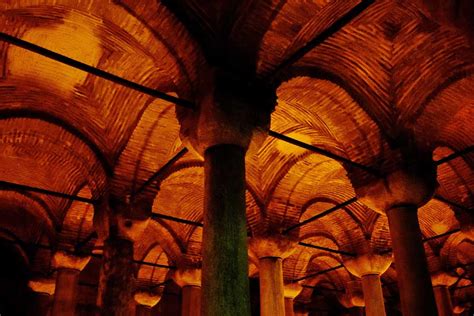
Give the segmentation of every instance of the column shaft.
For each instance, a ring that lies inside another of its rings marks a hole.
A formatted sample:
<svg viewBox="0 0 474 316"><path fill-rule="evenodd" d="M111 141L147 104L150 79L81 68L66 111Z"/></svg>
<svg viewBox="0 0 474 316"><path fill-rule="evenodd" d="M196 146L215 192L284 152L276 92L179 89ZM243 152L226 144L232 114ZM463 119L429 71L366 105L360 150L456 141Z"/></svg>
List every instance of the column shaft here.
<svg viewBox="0 0 474 316"><path fill-rule="evenodd" d="M245 191L245 149L235 145L217 145L205 150L205 188L204 221L202 252L203 257L202 276L202 315L207 316L220 316L233 315L246 316L250 315L246 218Z"/></svg>
<svg viewBox="0 0 474 316"><path fill-rule="evenodd" d="M45 316L50 315L50 308L52 304L52 296L47 293L36 292L32 292L32 302L28 307L28 314L26 315Z"/></svg>
<svg viewBox="0 0 474 316"><path fill-rule="evenodd" d="M296 315L294 311L294 299L292 298L287 297L284 299L285 307L285 316L294 316Z"/></svg>
<svg viewBox="0 0 474 316"><path fill-rule="evenodd" d="M384 303L384 299L382 289L380 277L378 274L370 274L366 275L363 275L361 279L362 283L363 292L365 303L366 308L365 308L367 316L384 316L386 315Z"/></svg>
<svg viewBox="0 0 474 316"><path fill-rule="evenodd" d="M54 296L53 306L51 316L75 316L75 311L77 296L77 292L78 280L80 272L79 270L64 268L62 268L57 270L56 286Z"/></svg>
<svg viewBox="0 0 474 316"><path fill-rule="evenodd" d="M152 314L152 309L151 307L139 304L137 304L136 307L136 316L151 316Z"/></svg>
<svg viewBox="0 0 474 316"><path fill-rule="evenodd" d="M285 316L285 308L284 287L282 269L282 259L277 257L265 257L259 259L259 269L260 291L260 298L261 316Z"/></svg>
<svg viewBox="0 0 474 316"><path fill-rule="evenodd" d="M189 286L184 286L182 289L182 301L181 316L201 316L201 288L197 286Z"/></svg>
<svg viewBox="0 0 474 316"><path fill-rule="evenodd" d="M429 273L417 216L417 208L414 206L400 206L389 209L386 213L388 218L394 255L401 301L402 313L405 316L432 316L437 315L437 312Z"/></svg>
<svg viewBox="0 0 474 316"><path fill-rule="evenodd" d="M133 242L129 240L118 238L109 238L104 243L104 251L102 268L100 278L98 297L98 305L101 311L101 315L106 316L117 316L132 315L132 299L133 265Z"/></svg>
<svg viewBox="0 0 474 316"><path fill-rule="evenodd" d="M450 292L447 286L435 286L433 289L439 316L452 316L453 314L453 309Z"/></svg>

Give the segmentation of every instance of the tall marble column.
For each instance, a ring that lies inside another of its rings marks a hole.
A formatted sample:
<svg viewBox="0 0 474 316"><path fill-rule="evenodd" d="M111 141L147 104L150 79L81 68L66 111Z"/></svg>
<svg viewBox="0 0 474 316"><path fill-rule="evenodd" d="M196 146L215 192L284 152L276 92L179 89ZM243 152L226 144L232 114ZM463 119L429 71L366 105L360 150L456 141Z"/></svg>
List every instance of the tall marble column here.
<svg viewBox="0 0 474 316"><path fill-rule="evenodd" d="M250 240L250 255L256 257L258 261L260 292L260 314L263 316L285 316L285 305L284 286L282 264L283 260L293 252L296 246L296 241L286 237L274 235L275 236L253 237Z"/></svg>
<svg viewBox="0 0 474 316"><path fill-rule="evenodd" d="M152 308L161 300L161 296L160 294L148 291L138 291L134 293L134 299L137 304L136 309L135 315L138 316L153 316L152 313Z"/></svg>
<svg viewBox="0 0 474 316"><path fill-rule="evenodd" d="M253 153L266 138L271 112L276 102L275 91L249 80L229 75L224 69L216 68L203 75L199 89L199 98L196 110L177 108L177 116L181 125L181 138L188 147L204 157L205 184L204 189L204 222L202 248L202 316L250 315L250 309L247 250L245 157L248 152Z"/></svg>
<svg viewBox="0 0 474 316"><path fill-rule="evenodd" d="M389 225L401 302L403 316L430 316L437 315L437 311L429 272L416 210L431 198L436 186L436 170L431 160L431 154L414 153L407 149L402 154L411 156L393 170L384 174L383 178L375 180L361 187L355 187L359 200L374 210L382 214L387 214Z"/></svg>
<svg viewBox="0 0 474 316"><path fill-rule="evenodd" d="M201 270L194 268L187 268L183 269L181 268L175 271L173 278L177 284L182 288L182 293L181 316L201 316Z"/></svg>
<svg viewBox="0 0 474 316"><path fill-rule="evenodd" d="M149 218L146 214L142 214L138 211L134 211L132 207L124 201L106 196L94 214L94 221L100 240L104 240L102 265L100 274L97 301L97 306L102 316L114 316L133 315L134 311L133 306L133 286L135 278L134 273L134 241L140 237L148 224Z"/></svg>
<svg viewBox="0 0 474 316"><path fill-rule="evenodd" d="M56 288L54 296L52 311L51 316L74 316L76 307L79 275L90 260L90 256L84 257L74 256L62 251L57 251L53 257L53 265L56 270Z"/></svg>
<svg viewBox="0 0 474 316"><path fill-rule="evenodd" d="M437 307L438 313L439 316L453 316L453 306L451 298L451 295L448 288L456 282L457 278L443 271L439 271L439 272L432 274L431 279Z"/></svg>
<svg viewBox="0 0 474 316"><path fill-rule="evenodd" d="M285 311L285 315L288 316L295 316L297 315L294 308L294 300L301 292L303 288L299 283L289 283L284 286Z"/></svg>
<svg viewBox="0 0 474 316"><path fill-rule="evenodd" d="M380 276L388 269L392 261L391 256L374 254L364 254L358 256L355 258L346 260L344 264L347 270L353 275L361 279L366 311L366 316L385 316L386 314L382 289Z"/></svg>
<svg viewBox="0 0 474 316"><path fill-rule="evenodd" d="M33 302L29 305L28 315L45 316L50 315L50 312L54 296L56 283L55 280L39 278L34 278L28 282L28 286L34 293Z"/></svg>

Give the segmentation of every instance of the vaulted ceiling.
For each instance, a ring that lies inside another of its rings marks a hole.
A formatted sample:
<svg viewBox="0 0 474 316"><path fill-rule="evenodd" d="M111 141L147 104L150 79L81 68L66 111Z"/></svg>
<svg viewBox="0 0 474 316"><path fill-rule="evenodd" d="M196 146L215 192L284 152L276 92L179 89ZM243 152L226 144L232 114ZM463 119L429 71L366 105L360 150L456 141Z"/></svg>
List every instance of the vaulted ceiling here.
<svg viewBox="0 0 474 316"><path fill-rule="evenodd" d="M218 66L242 80L263 82L275 89L279 101L271 117L271 130L377 170L390 170L398 164L401 144L408 139L421 151L430 153L436 161L469 147L474 143L474 67L473 38L474 5L470 1L378 0L356 12L365 2L341 0L275 0L213 1L197 0L155 1L9 0L0 2L0 31L147 87L197 103L199 87L207 71ZM1 41L0 46L0 180L98 200L107 192L124 202L183 147L174 105ZM354 187L373 178L371 173L269 136L257 153L247 154L247 218L250 237L268 231L281 233L286 229L354 197ZM454 268L474 261L473 242L460 229L459 217L473 223L474 157L472 151L438 166L438 196L419 210L419 219L424 239L451 231L455 233L424 242L431 270L447 269L472 280L474 267ZM73 248L93 232L93 207L82 202L16 189L0 190L0 231L3 239ZM354 254L368 247L380 251L390 251L391 245L386 217L357 202L292 231L301 242ZM190 150L146 188L141 209L199 223L203 217L203 164L201 156ZM135 260L167 265L200 263L201 226L160 219L152 220L135 248ZM289 281L342 264L343 255L301 245L284 263L284 277ZM341 291L353 277L343 268L302 281L309 286L317 283ZM136 270L139 282L159 284L170 278L167 270L143 265ZM27 253L30 270L48 274L50 267L48 250ZM396 269L390 269L383 277L388 295L396 295ZM316 46L314 41L351 14L355 17ZM456 291L457 300L466 301L472 293L469 289ZM310 300L313 290L307 287L300 296L301 303ZM324 295L335 297L338 291L325 291ZM464 279L458 285L468 285L471 281ZM95 247L93 237L88 246Z"/></svg>

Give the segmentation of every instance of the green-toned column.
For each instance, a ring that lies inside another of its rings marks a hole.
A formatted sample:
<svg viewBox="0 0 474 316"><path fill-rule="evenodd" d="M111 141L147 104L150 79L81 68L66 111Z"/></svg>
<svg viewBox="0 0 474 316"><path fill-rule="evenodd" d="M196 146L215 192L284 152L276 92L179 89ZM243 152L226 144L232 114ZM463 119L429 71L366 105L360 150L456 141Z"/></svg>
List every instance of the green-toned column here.
<svg viewBox="0 0 474 316"><path fill-rule="evenodd" d="M177 108L177 117L181 124L180 135L185 145L204 157L205 176L204 205L204 220L202 250L202 316L250 316L246 216L246 203L245 156L254 154L267 135L271 112L276 103L275 90L250 78L240 78L230 75L225 69L217 68L209 71L199 87L199 96L195 110Z"/></svg>
<svg viewBox="0 0 474 316"><path fill-rule="evenodd" d="M247 242L245 192L245 149L239 146L223 144L208 148L205 153L205 189L204 224L202 250L203 261L202 276L202 310L204 316L250 315Z"/></svg>

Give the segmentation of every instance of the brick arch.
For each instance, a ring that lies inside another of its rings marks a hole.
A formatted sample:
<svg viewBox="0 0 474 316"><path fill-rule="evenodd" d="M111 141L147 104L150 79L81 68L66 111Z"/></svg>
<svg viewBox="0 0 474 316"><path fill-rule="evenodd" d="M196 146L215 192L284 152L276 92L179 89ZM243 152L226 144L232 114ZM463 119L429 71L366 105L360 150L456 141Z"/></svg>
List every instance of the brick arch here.
<svg viewBox="0 0 474 316"><path fill-rule="evenodd" d="M19 238L13 233L7 229L6 229L2 227L0 229L0 243L4 243L5 242L13 248L20 256L25 264L25 266L29 266L30 264L30 259L27 253L20 244L24 241Z"/></svg>
<svg viewBox="0 0 474 316"><path fill-rule="evenodd" d="M151 287L156 286L162 283L166 280L169 273L169 270L165 268L156 267L144 264L140 264L137 273L136 282L136 286L141 287ZM142 260L148 263L164 265L170 265L170 263L167 255L160 245L158 243L151 245L145 254Z"/></svg>
<svg viewBox="0 0 474 316"><path fill-rule="evenodd" d="M116 38L126 35L130 38L121 45L128 45L125 43L135 41L137 45L143 47L150 56L154 56L168 67L167 71L170 77L182 82L177 82L178 87L191 86L196 77L193 67L203 60L199 49L184 27L164 5L148 1L146 6L136 4L134 8L127 8L126 2L114 3L91 2L87 4L79 0L70 1L66 0L57 1L45 0L21 0L23 1L9 2L1 5L1 9L5 13L4 18L13 19L16 23L8 24L14 29L9 32L14 32L15 27L21 23L26 24L27 28L45 23L49 26L56 24L67 23L71 18L71 13L80 17L77 27L83 28L90 24L94 31L101 36L113 51L113 44L117 45ZM153 12L158 13L160 24L160 29L155 29L145 17ZM180 39L186 38L185 44L177 40L175 34L181 34ZM192 54L189 52L192 47ZM138 19L141 14L142 19Z"/></svg>
<svg viewBox="0 0 474 316"><path fill-rule="evenodd" d="M83 245L82 249L92 248L96 238L91 238L89 237L95 230L93 222L94 214L94 206L88 203L77 201L72 201L63 219L61 230L59 234L59 243L60 247L73 249L76 245L80 244L85 240L89 238L87 245ZM86 184L78 190L77 196L88 198L92 197L91 192L88 186Z"/></svg>
<svg viewBox="0 0 474 316"><path fill-rule="evenodd" d="M472 68L474 58L468 42L464 37L426 17L415 4L405 1L382 0L375 3L358 16L354 21L307 54L295 64L296 69L314 68L335 74L352 87L362 99L359 103L387 136L387 140L396 140L404 129L412 129L408 122L417 112L424 100L429 99L431 93L437 89L439 84L454 73L460 74Z"/></svg>
<svg viewBox="0 0 474 316"><path fill-rule="evenodd" d="M6 204L17 206L19 211L23 212L33 218L38 226L40 226L44 233L48 238L50 242L55 242L56 234L59 224L55 215L48 207L48 205L42 200L40 196L33 193L16 191L14 190L0 190L0 199ZM23 240L25 243L31 240ZM6 227L6 224L2 224L3 227ZM18 216L22 216L21 212ZM1 222L1 215L0 220Z"/></svg>
<svg viewBox="0 0 474 316"><path fill-rule="evenodd" d="M37 118L23 117L8 117L0 119L0 129L2 153L1 158L3 167L2 180L74 195L85 182L90 186L93 198L101 195L104 189L106 177L102 165L95 154L86 143L67 130L55 124ZM69 204L68 200L47 195L41 195L42 199L54 213L57 220L63 218L63 213Z"/></svg>
<svg viewBox="0 0 474 316"><path fill-rule="evenodd" d="M180 149L181 143L179 136L179 124L175 115L175 107L173 104L159 100L155 100L147 105L140 117L126 145L121 152L114 170L114 178L112 182L112 191L115 195L120 196L131 194L135 191L170 159ZM156 190L151 184L143 195L151 195L156 194ZM190 157L189 153L186 157Z"/></svg>
<svg viewBox="0 0 474 316"><path fill-rule="evenodd" d="M362 248L366 242L366 238L363 227L352 218L346 210L349 210L349 206L344 208L317 220L309 223L300 228L300 235L306 236L312 231L317 229L318 230L326 231L337 240L339 248L342 250L350 252L356 252ZM325 196L318 194L315 198L309 199L306 205L303 209L302 216L299 221L302 221L311 217L344 201L344 196L335 195L329 194Z"/></svg>
<svg viewBox="0 0 474 316"><path fill-rule="evenodd" d="M474 75L472 73L466 73L441 89L429 100L416 120L415 131L420 143L427 143L433 151L437 147L446 146L456 151L461 150L471 145L474 141L470 130L474 104L474 98L471 93L474 88ZM470 159L472 165L472 157Z"/></svg>

